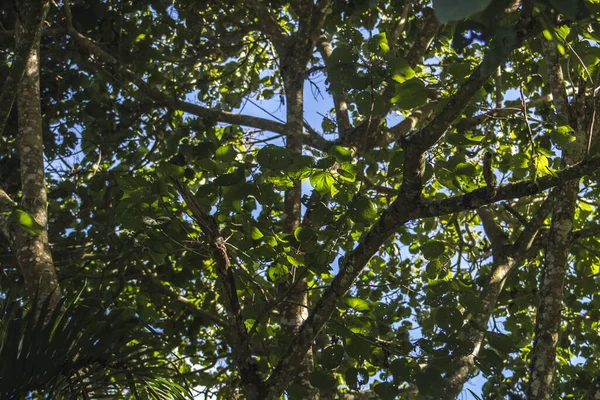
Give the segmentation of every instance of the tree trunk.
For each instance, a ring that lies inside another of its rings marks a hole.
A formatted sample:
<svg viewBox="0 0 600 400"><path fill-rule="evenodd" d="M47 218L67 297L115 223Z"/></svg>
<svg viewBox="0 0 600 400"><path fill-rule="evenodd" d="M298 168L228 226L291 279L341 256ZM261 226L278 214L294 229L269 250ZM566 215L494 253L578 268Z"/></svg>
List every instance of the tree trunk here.
<svg viewBox="0 0 600 400"><path fill-rule="evenodd" d="M284 76L284 82L286 95L287 127L289 134L287 138L286 147L295 158L302 155L303 103L304 66L307 62L295 64L291 59L281 61L289 65L289 73ZM300 327L308 316L308 310L307 281L305 277L298 276L296 268L292 268L290 281L284 284L281 289L288 292L281 310L282 316L281 323L287 337L291 338L296 336ZM294 186L285 192L284 205L284 232L292 235L299 226L301 221L301 200L302 192L300 180L294 180ZM318 399L318 394L309 381L310 375L313 370L313 354L311 348L300 363L294 383L302 393L302 399ZM293 54L290 50L288 53Z"/></svg>
<svg viewBox="0 0 600 400"><path fill-rule="evenodd" d="M551 225L547 244L543 275L540 286L540 301L536 316L535 336L528 393L528 399L535 400L549 399L551 395L557 345L560 328L564 283L570 248L574 216L578 198L579 180L573 180L557 187L553 192L554 200ZM553 94L555 107L559 115L570 122L575 129L575 140L563 152L562 166L574 164L584 159L587 143L586 136L592 118L588 118L592 110L580 104L576 119L573 110L569 104L564 84L564 80L556 46L553 42L544 40L543 47L548 73L548 78ZM585 94L579 101L586 102Z"/></svg>
<svg viewBox="0 0 600 400"><path fill-rule="evenodd" d="M22 198L19 207L34 218L37 223L43 227L43 232L39 235L32 235L17 226L14 248L30 298L37 298L40 302L51 296L51 307L57 303L61 296L59 285L49 246L47 231L47 205L46 184L44 170L39 73L39 62L41 27L35 35L35 39L26 63L24 74L17 93L19 126L18 145L21 163ZM49 5L39 1L17 1L19 14L16 33L17 48L29 33L24 30L33 24L27 22L42 17L38 24L43 22Z"/></svg>

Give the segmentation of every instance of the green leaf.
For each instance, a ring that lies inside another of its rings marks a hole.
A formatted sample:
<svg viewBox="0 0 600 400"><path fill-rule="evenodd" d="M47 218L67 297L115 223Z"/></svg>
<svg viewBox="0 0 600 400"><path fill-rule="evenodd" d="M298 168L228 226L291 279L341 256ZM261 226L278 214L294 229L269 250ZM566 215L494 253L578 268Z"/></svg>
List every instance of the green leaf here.
<svg viewBox="0 0 600 400"><path fill-rule="evenodd" d="M352 152L350 149L337 145L331 147L328 151L328 153L334 157L337 161L342 162L348 162L353 160Z"/></svg>
<svg viewBox="0 0 600 400"><path fill-rule="evenodd" d="M400 392L398 386L391 382L381 382L374 385L373 388L374 392L378 395L380 399L385 400L395 400Z"/></svg>
<svg viewBox="0 0 600 400"><path fill-rule="evenodd" d="M445 251L447 246L444 242L436 240L432 240L421 245L420 250L426 259L431 260L439 258Z"/></svg>
<svg viewBox="0 0 600 400"><path fill-rule="evenodd" d="M287 260L292 266L297 267L303 266L305 265L303 256L299 254L297 255L286 255L286 258Z"/></svg>
<svg viewBox="0 0 600 400"><path fill-rule="evenodd" d="M159 170L163 173L169 177L180 178L184 176L185 171L185 167L168 162L161 164Z"/></svg>
<svg viewBox="0 0 600 400"><path fill-rule="evenodd" d="M433 5L435 14L438 20L443 23L443 22L456 21L461 20L486 9L490 4L492 0L433 0Z"/></svg>
<svg viewBox="0 0 600 400"><path fill-rule="evenodd" d="M390 61L389 66L391 73L391 79L400 84L410 79L414 78L415 74L414 70L409 66L408 61L402 58L395 58Z"/></svg>
<svg viewBox="0 0 600 400"><path fill-rule="evenodd" d="M157 265L163 265L165 262L167 254L160 252L155 251L151 249L149 252L151 258L153 262Z"/></svg>
<svg viewBox="0 0 600 400"><path fill-rule="evenodd" d="M327 172L318 172L310 177L310 182L311 186L315 189L322 195L328 193L334 195L337 193L337 189L334 187L335 181L331 173Z"/></svg>
<svg viewBox="0 0 600 400"><path fill-rule="evenodd" d="M415 381L421 395L425 395L430 396L436 398L440 398L441 392L444 387L444 382L440 372L434 367L429 367L423 372L419 373L416 377Z"/></svg>
<svg viewBox="0 0 600 400"><path fill-rule="evenodd" d="M463 80L470 75L471 71L471 67L469 63L466 63L453 63L446 66L443 68L459 82L465 81Z"/></svg>
<svg viewBox="0 0 600 400"><path fill-rule="evenodd" d="M234 172L220 175L212 182L218 186L232 186L241 183L245 181L245 172L241 169L239 169Z"/></svg>
<svg viewBox="0 0 600 400"><path fill-rule="evenodd" d="M503 334L495 332L486 332L486 338L491 347L492 347L496 350L502 354L508 354L514 350L514 345L513 341L510 336Z"/></svg>
<svg viewBox="0 0 600 400"><path fill-rule="evenodd" d="M344 299L344 303L349 307L357 311L363 312L365 311L369 311L371 308L370 304L366 301L360 298L354 297L347 297Z"/></svg>
<svg viewBox="0 0 600 400"><path fill-rule="evenodd" d="M447 333L450 333L455 331L461 327L463 322L463 316L461 312L456 308L452 307L441 307L436 310L435 319L436 324Z"/></svg>
<svg viewBox="0 0 600 400"><path fill-rule="evenodd" d="M398 358L394 359L390 365L390 371L393 375L396 380L403 381L409 381L411 374L411 369L408 362L407 358Z"/></svg>
<svg viewBox="0 0 600 400"><path fill-rule="evenodd" d="M574 133L574 131L572 127L568 125L561 125L557 129L550 132L550 137L553 142L563 150L567 148L569 144L576 140Z"/></svg>
<svg viewBox="0 0 600 400"><path fill-rule="evenodd" d="M289 151L285 148L273 145L268 145L259 150L256 157L258 163L264 168L272 170L281 170L287 167L291 162L292 157Z"/></svg>
<svg viewBox="0 0 600 400"><path fill-rule="evenodd" d="M216 149L215 154L216 159L226 162L230 162L234 160L235 159L237 155L237 151L235 149L232 145L223 145Z"/></svg>
<svg viewBox="0 0 600 400"><path fill-rule="evenodd" d="M346 382L346 383L350 388L355 390L358 389L359 382L358 373L358 369L354 367L349 367L346 371L344 378Z"/></svg>
<svg viewBox="0 0 600 400"><path fill-rule="evenodd" d="M491 349L484 349L480 351L480 352L476 360L477 361L477 365L486 375L490 375L499 373L502 369L504 362L503 358L497 353Z"/></svg>
<svg viewBox="0 0 600 400"><path fill-rule="evenodd" d="M454 179L456 180L453 181L456 186L466 191L470 191L475 189L479 186L477 186L475 178L477 174L477 168L473 165L469 163L460 163L455 167Z"/></svg>
<svg viewBox="0 0 600 400"><path fill-rule="evenodd" d="M312 386L318 389L323 390L328 390L336 385L336 381L335 377L331 372L327 371L320 370L316 370L311 373L309 380Z"/></svg>
<svg viewBox="0 0 600 400"><path fill-rule="evenodd" d="M369 41L368 48L371 52L376 53L380 52L384 54L388 53L390 49L386 34L387 33L383 32L373 36Z"/></svg>
<svg viewBox="0 0 600 400"><path fill-rule="evenodd" d="M329 369L334 369L338 367L341 363L344 357L345 352L343 346L339 345L334 345L328 347L324 349L320 358L320 363L324 368Z"/></svg>
<svg viewBox="0 0 600 400"><path fill-rule="evenodd" d="M423 82L420 79L414 78L395 86L395 94L391 101L391 103L402 109L412 109L421 106L427 102L427 91Z"/></svg>
<svg viewBox="0 0 600 400"><path fill-rule="evenodd" d="M442 264L439 258L434 258L427 264L426 269L427 276L432 279L435 279L438 275L442 268Z"/></svg>
<svg viewBox="0 0 600 400"><path fill-rule="evenodd" d="M317 234L314 230L310 228L298 227L294 232L294 236L298 242L303 243L311 243L316 242L317 238Z"/></svg>
<svg viewBox="0 0 600 400"><path fill-rule="evenodd" d="M331 54L327 59L327 65L330 66L352 65L357 61L358 57L352 50L350 46L342 44L336 47Z"/></svg>
<svg viewBox="0 0 600 400"><path fill-rule="evenodd" d="M569 19L575 21L579 21L590 17L591 13L587 7L584 0L549 0L550 4L559 12Z"/></svg>
<svg viewBox="0 0 600 400"><path fill-rule="evenodd" d="M377 209L374 203L369 199L365 197L361 196L356 201L354 205L354 209L352 215L354 220L358 222L367 223L373 223L377 215Z"/></svg>
<svg viewBox="0 0 600 400"><path fill-rule="evenodd" d="M345 347L347 354L356 359L364 359L368 358L371 354L371 344L360 337L360 335L354 335L347 338L346 342Z"/></svg>
<svg viewBox="0 0 600 400"><path fill-rule="evenodd" d="M15 209L11 215L14 221L16 221L23 230L28 234L34 236L39 236L44 232L44 227L37 222L31 215L24 211L19 209Z"/></svg>
<svg viewBox="0 0 600 400"><path fill-rule="evenodd" d="M455 171L455 175L459 176L463 176L469 178L473 178L476 174L476 167L473 165L469 163L460 163L456 166Z"/></svg>
<svg viewBox="0 0 600 400"><path fill-rule="evenodd" d="M273 282L281 282L286 280L289 274L289 270L287 266L283 264L279 263L278 263L271 265L268 270L268 275L269 279Z"/></svg>
<svg viewBox="0 0 600 400"><path fill-rule="evenodd" d="M257 240L262 238L264 235L257 227L253 227L251 233L251 237L253 240Z"/></svg>

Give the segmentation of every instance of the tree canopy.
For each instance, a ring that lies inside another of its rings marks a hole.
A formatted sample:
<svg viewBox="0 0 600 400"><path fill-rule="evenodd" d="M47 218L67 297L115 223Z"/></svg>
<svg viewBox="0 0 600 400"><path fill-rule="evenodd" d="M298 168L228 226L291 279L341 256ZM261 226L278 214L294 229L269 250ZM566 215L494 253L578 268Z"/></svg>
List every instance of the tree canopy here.
<svg viewBox="0 0 600 400"><path fill-rule="evenodd" d="M595 399L600 395L599 329L600 283L600 152L599 127L600 1L596 0L248 0L74 0L17 0L0 5L0 229L0 373L0 392L17 398L65 395L114 398L301 399L453 399L465 392L476 398L546 399L555 398Z"/></svg>

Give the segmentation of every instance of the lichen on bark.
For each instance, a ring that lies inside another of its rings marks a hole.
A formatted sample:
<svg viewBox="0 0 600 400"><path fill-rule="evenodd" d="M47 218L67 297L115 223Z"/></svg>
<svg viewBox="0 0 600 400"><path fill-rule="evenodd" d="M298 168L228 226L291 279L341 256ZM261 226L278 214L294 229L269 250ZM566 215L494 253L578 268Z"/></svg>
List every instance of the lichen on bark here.
<svg viewBox="0 0 600 400"><path fill-rule="evenodd" d="M22 196L19 207L33 217L44 229L40 235L32 235L15 226L15 242L13 247L30 297L41 301L51 296L51 306L58 303L61 293L51 253L46 229L47 223L47 199L44 167L39 72L41 25L48 9L48 3L37 1L18 1L19 18L17 22L16 37L17 47L32 34L26 30L37 28L32 46L25 65L25 69L17 94L19 127L18 138L18 147L21 163Z"/></svg>

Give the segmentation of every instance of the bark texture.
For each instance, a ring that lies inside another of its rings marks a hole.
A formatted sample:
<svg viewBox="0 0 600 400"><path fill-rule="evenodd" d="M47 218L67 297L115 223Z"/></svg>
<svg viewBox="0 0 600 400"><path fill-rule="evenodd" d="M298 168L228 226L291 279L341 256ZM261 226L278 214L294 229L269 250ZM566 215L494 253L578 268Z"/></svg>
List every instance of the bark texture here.
<svg viewBox="0 0 600 400"><path fill-rule="evenodd" d="M18 142L21 164L22 197L20 207L30 215L44 228L41 235L30 235L17 226L14 249L22 272L27 290L31 298L37 298L41 301L51 296L51 305L55 305L60 298L61 294L51 253L46 229L47 223L47 206L46 183L44 169L39 73L39 63L41 28L48 6L47 2L33 1L18 2L19 18L17 22L16 35L17 47L27 46L31 33L26 29L33 29L33 21L37 21L37 27L17 95L19 128Z"/></svg>
<svg viewBox="0 0 600 400"><path fill-rule="evenodd" d="M552 380L554 375L556 351L560 329L564 282L571 242L571 233L573 229L573 220L578 198L579 180L574 180L556 187L552 193L554 199L551 228L549 232L542 279L540 286L540 301L536 316L535 336L528 393L528 399L535 400L550 399L552 391ZM553 42L544 40L543 49L547 67L549 83L552 90L556 110L561 117L570 122L575 131L575 140L563 152L562 165L567 166L572 165L584 159L586 151L586 133L589 129L591 110L580 104L576 114L569 104L562 71L556 46Z"/></svg>
<svg viewBox="0 0 600 400"><path fill-rule="evenodd" d="M0 94L0 134L3 132L17 94L18 88L25 71L32 49L39 47L39 43L44 19L47 12L49 2L42 0L17 1L20 16L19 23L20 24L15 33L17 39L15 51L15 56L11 66L10 72L4 80L2 90Z"/></svg>
<svg viewBox="0 0 600 400"><path fill-rule="evenodd" d="M311 23L315 11L309 2L303 5L298 4L295 10L298 14L299 22L298 30L286 40L284 45L279 47L278 52L284 83L287 116L286 127L288 134L286 140L286 147L294 157L301 157L303 149L303 142L302 135L304 112L304 100L303 93L306 67L315 45L313 38ZM296 269L292 268L290 279L287 283L282 284L281 291L287 293L281 308L281 320L282 328L288 339L295 337L308 315L308 287L306 278L299 275ZM292 187L286 190L284 197L284 232L293 235L295 230L299 227L301 220L301 199L302 193L301 180L295 179ZM305 354L299 361L294 382L305 399L319 399L318 392L310 383L310 375L314 368L314 362L312 348L308 348Z"/></svg>
<svg viewBox="0 0 600 400"><path fill-rule="evenodd" d="M500 294L510 272L526 258L531 248L539 230L551 210L551 202L546 200L539 208L515 241L511 243L507 235L495 220L492 211L486 207L481 208L478 212L486 234L492 245L493 267L482 295L482 310L473 316L464 329L465 335L473 345L473 349L465 354L458 354L453 357L453 368L444 378L444 394L442 398L447 400L456 399L461 392L465 383L469 380L478 355L484 340L489 321L495 309Z"/></svg>

